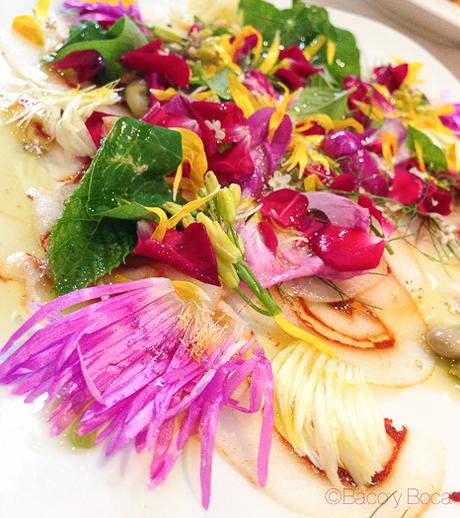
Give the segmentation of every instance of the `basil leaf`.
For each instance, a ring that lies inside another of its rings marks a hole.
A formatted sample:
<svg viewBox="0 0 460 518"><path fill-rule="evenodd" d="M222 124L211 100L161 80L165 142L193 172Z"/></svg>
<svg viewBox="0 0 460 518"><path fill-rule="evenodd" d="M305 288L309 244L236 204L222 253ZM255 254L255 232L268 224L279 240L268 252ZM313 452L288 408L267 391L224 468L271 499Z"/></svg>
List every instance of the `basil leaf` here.
<svg viewBox="0 0 460 518"><path fill-rule="evenodd" d="M310 42L314 37L320 33L320 28L323 24L328 23L328 15L326 9L315 6L305 6L302 1L294 1L291 9L279 9L272 4L264 0L240 0L240 7L243 12L244 25L252 25L262 33L265 39L271 42L278 30L280 34L281 43L286 47L296 44L305 44Z"/></svg>
<svg viewBox="0 0 460 518"><path fill-rule="evenodd" d="M158 206L171 199L171 191L162 177L176 170L182 160L181 137L178 132L128 118L121 118L116 123L104 142L86 175L90 177L90 183L88 195L88 213L95 216L106 216L123 219L140 219L149 217L151 213L144 206Z"/></svg>
<svg viewBox="0 0 460 518"><path fill-rule="evenodd" d="M272 41L277 31L280 31L281 43L286 47L298 44L302 47L309 44L316 36L323 35L336 44L334 63L327 65L326 46L321 49L315 57L315 64L323 64L340 86L344 77L348 75L360 75L360 54L354 36L348 31L336 27L331 24L327 10L321 7L305 5L302 0L294 0L292 8L281 10L264 0L240 0L240 7L243 12L244 24L253 26L261 32L266 40Z"/></svg>
<svg viewBox="0 0 460 518"><path fill-rule="evenodd" d="M81 22L70 27L69 36L65 45L68 45L85 41L98 40L103 40L107 38L107 31L97 22L93 20L82 20Z"/></svg>
<svg viewBox="0 0 460 518"><path fill-rule="evenodd" d="M448 168L447 161L443 150L433 143L431 139L421 131L409 125L408 132L407 144L409 148L415 150L415 143L419 144L421 148L424 162L429 169L436 172L445 172Z"/></svg>
<svg viewBox="0 0 460 518"><path fill-rule="evenodd" d="M116 124L103 143L82 181L65 205L63 213L52 229L48 254L56 291L61 294L88 286L121 264L136 245L136 223L128 220L152 216L145 206L159 206L171 197L171 191L164 181L164 175L176 169L181 160L181 138L179 133L127 118L121 118Z"/></svg>
<svg viewBox="0 0 460 518"><path fill-rule="evenodd" d="M318 62L324 65L329 72L338 82L341 85L345 77L351 75L360 77L360 53L353 35L351 32L331 26L331 27L324 31L325 35L336 44L334 60L332 64L327 64L326 45L318 52Z"/></svg>
<svg viewBox="0 0 460 518"><path fill-rule="evenodd" d="M325 114L336 120L343 118L348 111L347 102L350 91L345 91L337 90L327 87L308 87L303 89L298 97L289 110L290 115L295 119L301 119L314 114Z"/></svg>
<svg viewBox="0 0 460 518"><path fill-rule="evenodd" d="M125 16L117 21L110 30L104 33L97 31L94 26L87 27L87 30L83 29L75 32L70 39L55 55L54 62L73 52L87 50L95 50L101 54L105 64L105 80L110 81L119 78L123 74L124 69L118 61L121 57L129 51L143 46L149 42L146 37L140 30L136 24L129 18Z"/></svg>
<svg viewBox="0 0 460 518"><path fill-rule="evenodd" d="M133 249L136 243L136 226L134 222L116 220L91 216L87 212L87 206L89 183L90 178L86 175L79 186L70 198L65 206L62 216L53 227L50 237L50 246L48 253L55 290L60 295L85 287L93 283L102 276L109 273L123 262L126 257Z"/></svg>

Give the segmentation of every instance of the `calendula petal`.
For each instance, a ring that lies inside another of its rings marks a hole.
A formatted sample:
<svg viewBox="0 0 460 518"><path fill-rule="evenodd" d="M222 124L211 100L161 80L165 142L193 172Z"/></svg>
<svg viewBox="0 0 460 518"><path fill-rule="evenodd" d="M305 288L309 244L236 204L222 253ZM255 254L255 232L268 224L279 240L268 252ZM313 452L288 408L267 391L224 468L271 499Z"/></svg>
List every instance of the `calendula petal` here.
<svg viewBox="0 0 460 518"><path fill-rule="evenodd" d="M27 40L37 45L43 45L45 41L45 37L37 20L32 16L26 15L15 17L12 25L14 30Z"/></svg>

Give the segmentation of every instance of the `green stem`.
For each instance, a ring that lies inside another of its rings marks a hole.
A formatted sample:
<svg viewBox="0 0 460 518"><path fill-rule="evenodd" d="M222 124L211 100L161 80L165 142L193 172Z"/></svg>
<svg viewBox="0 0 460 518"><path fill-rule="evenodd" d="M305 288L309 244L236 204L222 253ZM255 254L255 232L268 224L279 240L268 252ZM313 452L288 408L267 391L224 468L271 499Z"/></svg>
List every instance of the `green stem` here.
<svg viewBox="0 0 460 518"><path fill-rule="evenodd" d="M278 305L276 304L271 295L266 289L262 287L257 279L243 260L240 260L234 264L235 269L240 279L245 283L248 288L265 307L268 313L272 316L279 314L282 312Z"/></svg>
<svg viewBox="0 0 460 518"><path fill-rule="evenodd" d="M244 301L245 302L253 309L263 315L267 316L271 316L273 315L269 312L259 307L250 300L250 299L243 290L239 287L235 288L235 290Z"/></svg>

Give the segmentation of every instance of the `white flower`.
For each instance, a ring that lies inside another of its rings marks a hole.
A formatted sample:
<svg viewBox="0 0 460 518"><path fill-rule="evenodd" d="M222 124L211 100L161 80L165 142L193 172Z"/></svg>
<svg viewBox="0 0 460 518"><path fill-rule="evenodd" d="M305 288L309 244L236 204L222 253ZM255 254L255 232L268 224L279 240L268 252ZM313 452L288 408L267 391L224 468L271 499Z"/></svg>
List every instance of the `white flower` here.
<svg viewBox="0 0 460 518"><path fill-rule="evenodd" d="M290 184L291 178L292 177L288 174L284 174L284 175L279 171L275 171L273 176L269 179L268 183L269 185L274 191L286 188L288 188Z"/></svg>
<svg viewBox="0 0 460 518"><path fill-rule="evenodd" d="M96 147L86 126L85 122L95 111L116 104L120 101L120 97L116 90L116 82L99 88L91 87L84 89L77 88L69 90L55 90L39 87L34 85L22 91L18 94L5 94L3 98L5 102L3 108L14 108L14 115L6 122L15 124L24 129L33 122L38 120L41 124L45 133L59 144L62 148L76 156L93 156L96 151ZM21 108L17 108L18 104Z"/></svg>
<svg viewBox="0 0 460 518"><path fill-rule="evenodd" d="M226 134L224 129L222 128L221 121L217 120L214 120L210 121L205 119L205 123L208 128L214 132L216 140L221 141L225 139Z"/></svg>

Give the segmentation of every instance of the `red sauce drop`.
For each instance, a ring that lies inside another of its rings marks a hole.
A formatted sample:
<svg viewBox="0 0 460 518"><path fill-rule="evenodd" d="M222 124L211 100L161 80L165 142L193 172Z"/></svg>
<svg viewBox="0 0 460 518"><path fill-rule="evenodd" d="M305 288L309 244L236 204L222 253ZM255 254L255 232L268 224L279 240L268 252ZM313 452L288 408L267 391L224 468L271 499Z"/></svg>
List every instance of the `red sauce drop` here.
<svg viewBox="0 0 460 518"><path fill-rule="evenodd" d="M460 491L455 491L457 492L453 492L448 495L450 500L454 502L460 502Z"/></svg>
<svg viewBox="0 0 460 518"><path fill-rule="evenodd" d="M407 428L405 427L398 431L393 425L392 419L385 418L384 420L386 433L394 442L392 454L382 470L374 475L372 481L372 485L377 485L382 483L390 474L399 455L400 451L407 436ZM347 486L356 487L356 484L351 475L346 469L339 467L338 472L339 478L343 485ZM323 476L326 476L325 471L319 468L306 456L301 458L314 472ZM453 493L448 496L452 499L451 495L455 495L459 500L453 500L460 502L460 492L457 493ZM292 450L292 445L282 437L283 442Z"/></svg>
<svg viewBox="0 0 460 518"><path fill-rule="evenodd" d="M385 429L388 436L393 440L394 444L392 454L390 458L387 462L382 471L374 475L372 482L375 485L382 483L388 476L391 472L394 465L398 457L399 453L406 438L407 434L407 428L405 427L398 431L393 425L392 419L385 418Z"/></svg>

